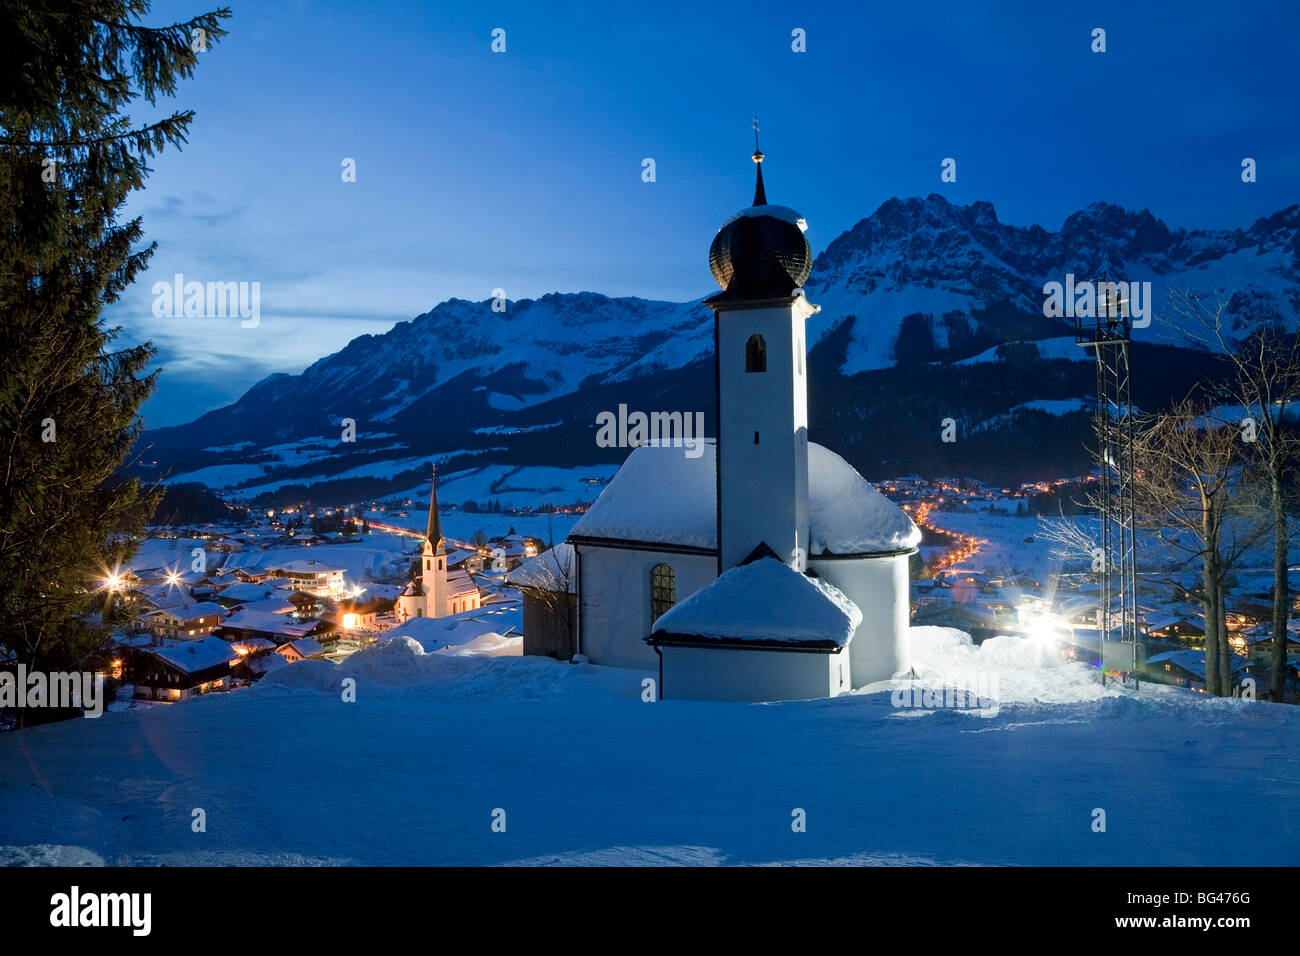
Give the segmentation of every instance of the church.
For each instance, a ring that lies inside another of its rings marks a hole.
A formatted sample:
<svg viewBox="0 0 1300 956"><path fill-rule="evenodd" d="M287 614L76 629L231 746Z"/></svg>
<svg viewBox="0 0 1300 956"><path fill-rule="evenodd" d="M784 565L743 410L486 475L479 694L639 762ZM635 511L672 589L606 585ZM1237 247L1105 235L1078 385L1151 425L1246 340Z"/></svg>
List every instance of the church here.
<svg viewBox="0 0 1300 956"><path fill-rule="evenodd" d="M764 701L835 696L906 670L909 617L909 564L921 534L907 514L885 498L839 455L809 440L805 321L818 310L803 293L813 260L802 217L792 209L767 203L762 171L763 154L755 149L756 185L753 204L726 220L711 244L709 266L722 291L705 301L714 314L717 435L696 458L665 443L636 447L568 537L574 556L575 650L594 663L655 671L660 698Z"/></svg>
<svg viewBox="0 0 1300 956"><path fill-rule="evenodd" d="M426 534L423 540L419 571L406 586L397 599L395 611L399 623L415 617L441 617L477 609L481 606L481 594L471 574L465 569L449 569L446 544L441 532L436 492L436 471L431 480L431 499Z"/></svg>

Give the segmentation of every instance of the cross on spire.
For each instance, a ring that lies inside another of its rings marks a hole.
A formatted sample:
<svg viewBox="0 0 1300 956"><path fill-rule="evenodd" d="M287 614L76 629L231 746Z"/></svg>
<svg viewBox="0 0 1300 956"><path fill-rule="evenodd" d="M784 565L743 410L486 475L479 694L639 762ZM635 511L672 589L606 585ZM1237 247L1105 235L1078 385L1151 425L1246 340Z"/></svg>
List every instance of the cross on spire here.
<svg viewBox="0 0 1300 956"><path fill-rule="evenodd" d="M758 206L767 204L761 166L764 159L764 155L759 148L758 141L758 134L760 130L756 114L755 113L751 124L755 137L755 151L752 158L756 165L756 180L755 195L753 205Z"/></svg>

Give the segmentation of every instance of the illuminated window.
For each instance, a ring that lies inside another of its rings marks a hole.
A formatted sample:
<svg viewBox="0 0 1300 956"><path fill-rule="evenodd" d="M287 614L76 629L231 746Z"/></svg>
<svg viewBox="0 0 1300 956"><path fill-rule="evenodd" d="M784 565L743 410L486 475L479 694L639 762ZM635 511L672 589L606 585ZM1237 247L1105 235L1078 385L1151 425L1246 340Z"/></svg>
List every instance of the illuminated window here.
<svg viewBox="0 0 1300 956"><path fill-rule="evenodd" d="M652 622L657 619L675 604L675 572L669 565L661 563L652 568L651 577Z"/></svg>
<svg viewBox="0 0 1300 956"><path fill-rule="evenodd" d="M765 341L761 335L754 333L748 339L746 345L746 372L766 372L766 350Z"/></svg>

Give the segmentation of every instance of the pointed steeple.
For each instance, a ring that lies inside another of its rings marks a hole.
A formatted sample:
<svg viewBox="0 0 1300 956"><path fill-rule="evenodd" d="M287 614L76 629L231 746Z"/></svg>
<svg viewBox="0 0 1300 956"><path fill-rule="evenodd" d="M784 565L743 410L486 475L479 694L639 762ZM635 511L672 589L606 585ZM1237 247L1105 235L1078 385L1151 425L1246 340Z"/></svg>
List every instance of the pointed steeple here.
<svg viewBox="0 0 1300 956"><path fill-rule="evenodd" d="M761 165L765 157L759 148L758 137L759 128L756 116L755 115L752 125L755 132L755 151L751 157L756 165L756 185L753 206L762 206L767 205Z"/></svg>
<svg viewBox="0 0 1300 956"><path fill-rule="evenodd" d="M431 485L431 500L426 538L436 552L443 547L443 540L440 525L440 521L436 493L436 464L432 470Z"/></svg>

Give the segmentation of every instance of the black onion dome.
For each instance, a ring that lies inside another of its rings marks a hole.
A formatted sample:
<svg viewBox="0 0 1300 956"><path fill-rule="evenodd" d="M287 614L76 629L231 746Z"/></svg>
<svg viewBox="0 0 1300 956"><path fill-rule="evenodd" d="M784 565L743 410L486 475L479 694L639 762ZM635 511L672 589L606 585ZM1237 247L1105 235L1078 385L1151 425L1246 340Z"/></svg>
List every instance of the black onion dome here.
<svg viewBox="0 0 1300 956"><path fill-rule="evenodd" d="M756 151L757 179L754 205L740 212L723 225L712 242L709 255L711 272L727 298L768 298L789 296L806 281L811 271L813 254L801 228L802 218L792 209L767 204L761 171L762 153Z"/></svg>

